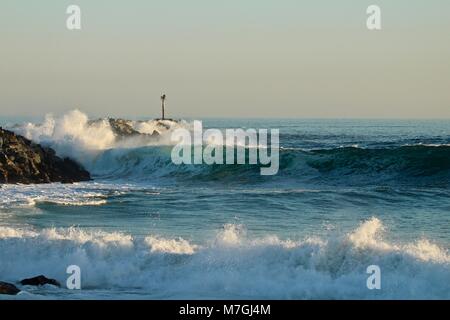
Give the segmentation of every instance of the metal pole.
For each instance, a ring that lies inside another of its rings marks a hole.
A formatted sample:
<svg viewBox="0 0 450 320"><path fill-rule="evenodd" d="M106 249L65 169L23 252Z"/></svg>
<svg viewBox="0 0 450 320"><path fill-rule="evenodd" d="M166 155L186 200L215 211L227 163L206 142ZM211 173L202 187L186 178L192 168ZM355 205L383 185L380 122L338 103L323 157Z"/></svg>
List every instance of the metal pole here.
<svg viewBox="0 0 450 320"><path fill-rule="evenodd" d="M166 119L165 118L165 102L166 96L164 93L161 97L162 103L162 120Z"/></svg>

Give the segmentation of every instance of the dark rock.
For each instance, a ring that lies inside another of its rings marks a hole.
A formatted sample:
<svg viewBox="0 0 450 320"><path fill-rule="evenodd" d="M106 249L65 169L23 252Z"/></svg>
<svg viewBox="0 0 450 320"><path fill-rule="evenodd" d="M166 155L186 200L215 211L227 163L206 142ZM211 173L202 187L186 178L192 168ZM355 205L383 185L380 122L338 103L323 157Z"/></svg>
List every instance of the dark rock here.
<svg viewBox="0 0 450 320"><path fill-rule="evenodd" d="M110 118L109 121L110 126L115 135L121 137L140 136L138 135L142 135L132 127L132 122L128 120L120 119L114 119Z"/></svg>
<svg viewBox="0 0 450 320"><path fill-rule="evenodd" d="M90 174L81 166L72 160L67 158L61 158L56 155L54 150L50 148L46 148L34 143L27 139L10 131L0 128L0 183L22 183L26 184L59 182L66 183L70 183L90 180Z"/></svg>
<svg viewBox="0 0 450 320"><path fill-rule="evenodd" d="M118 139L130 138L131 137L154 138L158 138L161 134L161 132L168 131L171 127L171 123L178 123L178 120L168 119L163 120L161 119L156 119L152 120L155 127L155 130L151 133L141 133L133 128L134 121L122 119L108 118L107 120L113 132ZM99 119L97 120L92 120L88 123L93 124L98 123L106 119ZM136 123L147 123L150 121L136 121Z"/></svg>
<svg viewBox="0 0 450 320"><path fill-rule="evenodd" d="M133 128L133 122L129 120L120 119L116 119L110 118L108 120L111 128L117 138L121 139L133 137L150 138L158 138L161 134L155 129L151 134L143 133L139 132ZM165 125L161 125L157 122L157 126L161 128L162 127L167 130L169 127Z"/></svg>
<svg viewBox="0 0 450 320"><path fill-rule="evenodd" d="M155 125L161 129L169 130L171 126L170 122L171 123L179 123L180 121L178 120L167 118L163 119L156 119L152 120L157 124Z"/></svg>
<svg viewBox="0 0 450 320"><path fill-rule="evenodd" d="M116 136L120 136L124 137L129 136L135 136L139 135L143 136L154 135L159 135L159 131L155 131L151 134L144 134L139 132L133 128L133 121L129 120L109 118L108 120L111 127ZM169 119L155 119L150 121L156 128L162 131L169 130L173 124L176 124L180 122L179 120ZM149 121L136 121L136 123L149 123Z"/></svg>
<svg viewBox="0 0 450 320"><path fill-rule="evenodd" d="M0 295L17 295L20 291L15 285L8 283L0 281Z"/></svg>
<svg viewBox="0 0 450 320"><path fill-rule="evenodd" d="M56 280L47 278L45 276L41 275L39 276L27 279L22 280L19 282L23 285L38 286L40 286L48 284L53 285L59 287L61 287L60 283Z"/></svg>

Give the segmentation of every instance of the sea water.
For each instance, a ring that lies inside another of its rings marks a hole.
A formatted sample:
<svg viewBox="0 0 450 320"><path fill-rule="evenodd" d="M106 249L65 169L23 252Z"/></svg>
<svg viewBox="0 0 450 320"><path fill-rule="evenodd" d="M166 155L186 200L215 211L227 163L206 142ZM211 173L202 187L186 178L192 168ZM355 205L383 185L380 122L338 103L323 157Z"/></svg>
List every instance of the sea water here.
<svg viewBox="0 0 450 320"><path fill-rule="evenodd" d="M42 274L60 281L64 287L26 288L16 299L342 299L450 299L450 120L442 120L246 119L203 119L204 128L231 128L280 129L280 169L276 176L261 176L259 168L251 165L176 165L171 162L171 143L117 142L106 121L89 122L85 114L75 111L59 118L48 117L40 123L3 124L37 142L53 147L60 156L70 156L81 163L92 173L93 181L73 184L23 185L2 185L0 189L0 280L11 282ZM77 264L81 270L81 290L65 289L66 267ZM366 268L377 264L381 271L381 290L368 290ZM150 122L136 123L136 128L145 134L151 131Z"/></svg>

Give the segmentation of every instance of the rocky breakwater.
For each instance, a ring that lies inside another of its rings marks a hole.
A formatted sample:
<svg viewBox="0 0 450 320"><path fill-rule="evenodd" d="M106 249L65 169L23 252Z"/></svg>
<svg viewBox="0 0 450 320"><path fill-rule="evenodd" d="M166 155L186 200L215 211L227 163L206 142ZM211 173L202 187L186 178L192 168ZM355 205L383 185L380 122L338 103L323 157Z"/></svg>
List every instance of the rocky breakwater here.
<svg viewBox="0 0 450 320"><path fill-rule="evenodd" d="M0 128L0 183L17 183L30 184L60 182L65 183L70 183L90 180L90 174L81 166L69 158L61 158L56 155L54 150L50 148L44 147L10 131Z"/></svg>

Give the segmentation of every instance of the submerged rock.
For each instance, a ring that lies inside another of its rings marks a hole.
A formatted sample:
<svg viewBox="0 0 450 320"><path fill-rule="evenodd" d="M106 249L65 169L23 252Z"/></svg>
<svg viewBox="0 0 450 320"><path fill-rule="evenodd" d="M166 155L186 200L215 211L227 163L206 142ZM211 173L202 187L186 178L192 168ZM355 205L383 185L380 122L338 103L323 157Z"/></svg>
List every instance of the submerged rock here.
<svg viewBox="0 0 450 320"><path fill-rule="evenodd" d="M61 287L60 283L56 280L54 279L50 279L42 275L31 278L22 280L19 282L23 285L38 286L40 286L48 284L53 285L59 287Z"/></svg>
<svg viewBox="0 0 450 320"><path fill-rule="evenodd" d="M56 155L54 150L50 148L46 148L34 143L27 139L10 131L0 128L0 183L22 183L26 184L60 182L70 183L90 180L90 174L81 166L69 158L61 158Z"/></svg>
<svg viewBox="0 0 450 320"><path fill-rule="evenodd" d="M17 295L20 291L15 285L8 283L0 281L0 295Z"/></svg>

